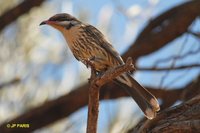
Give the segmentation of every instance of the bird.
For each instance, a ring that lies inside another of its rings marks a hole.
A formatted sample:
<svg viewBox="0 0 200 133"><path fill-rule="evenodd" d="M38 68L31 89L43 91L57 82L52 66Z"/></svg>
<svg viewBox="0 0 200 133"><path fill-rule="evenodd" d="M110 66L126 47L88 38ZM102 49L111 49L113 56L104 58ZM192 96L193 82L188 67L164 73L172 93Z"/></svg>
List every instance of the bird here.
<svg viewBox="0 0 200 133"><path fill-rule="evenodd" d="M58 13L46 20L41 22L40 25L48 25L56 29L61 32L74 56L78 61L80 61L87 66L88 61L92 62L93 67L98 74L102 74L106 71L113 68L125 64L121 56L106 38L98 29L91 25L86 23L82 22L75 17L67 13ZM127 92L135 101L140 108L148 119L152 119L155 118L157 113L160 109L159 103L154 95L152 94L139 83L132 77L130 72L124 72L113 80L116 83L122 86Z"/></svg>

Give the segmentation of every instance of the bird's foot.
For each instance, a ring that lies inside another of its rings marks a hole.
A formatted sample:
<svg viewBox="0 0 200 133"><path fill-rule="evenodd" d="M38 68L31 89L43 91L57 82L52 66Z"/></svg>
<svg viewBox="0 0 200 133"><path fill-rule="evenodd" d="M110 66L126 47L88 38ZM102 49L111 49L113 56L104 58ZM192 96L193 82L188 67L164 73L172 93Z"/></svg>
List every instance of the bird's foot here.
<svg viewBox="0 0 200 133"><path fill-rule="evenodd" d="M91 69L95 69L95 65L93 61L94 61L95 57L94 56L92 57L85 60L84 59L84 63L88 69L90 66Z"/></svg>
<svg viewBox="0 0 200 133"><path fill-rule="evenodd" d="M131 57L128 57L126 61L126 64L128 64L132 66L132 70L129 71L130 74L133 74L136 69L133 64L133 61Z"/></svg>
<svg viewBox="0 0 200 133"><path fill-rule="evenodd" d="M93 61L95 58L96 57L91 57L93 58L90 58L86 60L84 60L84 63L88 69L89 66L91 69L91 75L89 79L88 80L90 84L92 80L93 81L97 76L97 71L95 69L95 65Z"/></svg>

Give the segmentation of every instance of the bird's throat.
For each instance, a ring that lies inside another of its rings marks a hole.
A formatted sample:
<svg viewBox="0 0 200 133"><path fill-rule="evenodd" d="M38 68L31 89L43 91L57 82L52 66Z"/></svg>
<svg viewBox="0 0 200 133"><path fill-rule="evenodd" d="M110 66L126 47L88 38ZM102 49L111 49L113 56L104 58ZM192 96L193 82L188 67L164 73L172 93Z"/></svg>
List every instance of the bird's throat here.
<svg viewBox="0 0 200 133"><path fill-rule="evenodd" d="M79 29L76 29L79 27L74 26L68 29L63 30L62 33L70 49L73 51L74 43L77 42L75 41L79 39L80 33L79 31L78 33Z"/></svg>

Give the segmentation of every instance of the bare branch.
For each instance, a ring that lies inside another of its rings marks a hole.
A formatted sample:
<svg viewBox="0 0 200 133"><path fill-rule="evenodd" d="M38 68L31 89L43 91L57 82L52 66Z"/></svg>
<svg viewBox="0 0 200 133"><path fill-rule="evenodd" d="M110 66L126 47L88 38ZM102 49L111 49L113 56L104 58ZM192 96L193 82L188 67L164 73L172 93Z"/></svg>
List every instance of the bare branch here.
<svg viewBox="0 0 200 133"><path fill-rule="evenodd" d="M200 32L194 32L190 30L189 30L186 32L198 38L199 40L200 38Z"/></svg>
<svg viewBox="0 0 200 133"><path fill-rule="evenodd" d="M21 80L20 78L15 78L10 81L5 83L0 84L0 89L4 88L4 87L8 86L19 83Z"/></svg>
<svg viewBox="0 0 200 133"><path fill-rule="evenodd" d="M125 72L131 71L135 70L135 69L132 63L132 59L130 58L128 58L125 64L112 69L110 69L104 73L102 77L99 77L103 79L100 79L96 81L95 81L98 86L100 86L104 85L104 84L109 82L111 81L118 76ZM104 80L105 79L107 80Z"/></svg>
<svg viewBox="0 0 200 133"><path fill-rule="evenodd" d="M141 71L162 71L171 70L171 71L175 70L179 70L193 68L200 68L200 64L192 64L190 65L186 65L171 67L164 67L160 68L156 67L136 67L136 70Z"/></svg>
<svg viewBox="0 0 200 133"><path fill-rule="evenodd" d="M97 131L98 120L99 106L99 90L101 86L95 85L97 84L93 82L90 87L89 90L89 95L88 110L87 128L86 132L89 133L96 133Z"/></svg>
<svg viewBox="0 0 200 133"><path fill-rule="evenodd" d="M172 10L171 15L166 15L165 12L162 19L162 23L170 18L174 22L168 21L168 25L163 28L161 28L160 32L154 33L154 34L150 32L146 32L147 36L146 35L137 40L124 55L123 58L132 57L135 64L139 57L152 53L167 45L167 43L173 40L181 35L186 32L186 30L190 24L194 21L197 16L199 16L200 11L199 9L200 1L194 0L196 1L190 1L186 3L176 7ZM21 115L14 119L9 121L9 123L22 123L27 122L31 125L29 129L20 130L20 132L30 132L47 125L55 121L68 116L87 104L88 98L88 90L89 86L88 84L84 84L71 92L59 98L52 101L49 101L38 107L33 109ZM183 90L185 90L187 86L182 88L178 88L175 90L159 90L159 88L154 88L146 87L149 91L153 93L155 96L160 98L161 100L166 99L167 103L169 101L171 102L166 105L171 105L175 101L179 100ZM115 99L121 97L128 96L120 87L112 83L110 83L103 86L100 91L100 99ZM5 127L8 122L4 122L0 127L0 132L7 133L12 131ZM198 78L197 83L190 82L193 89L192 94L197 94L195 90L199 90L200 85L198 86L193 86L193 84L200 83L200 81ZM150 22L155 22L159 23L157 19L160 19L157 17ZM191 96L189 94L184 96ZM173 101L170 100L173 98Z"/></svg>
<svg viewBox="0 0 200 133"><path fill-rule="evenodd" d="M199 9L200 5L200 1L196 0L194 1L190 1L183 4L177 6L165 12L159 16L153 19L149 23L145 28L139 35L137 39L131 46L128 51L124 54L123 58L125 59L128 57L132 57L134 62L140 57L146 55L150 54L162 48L167 45L170 41L172 41L183 34L183 33L187 32L188 28L195 19L200 15L200 11Z"/></svg>
<svg viewBox="0 0 200 133"><path fill-rule="evenodd" d="M37 129L45 126L55 121L68 116L70 115L79 109L87 105L88 103L88 90L89 86L90 85L86 84L82 86L75 89L71 92L70 93L51 101L48 101L42 105L28 111L14 119L8 122L6 122L0 125L0 132L7 133L11 133L14 131L11 129L6 128L6 124L9 123L22 123L27 122L31 125L30 128L26 129L20 130L21 133L23 132L27 133L33 131ZM159 89L160 88L156 88L144 87L146 88L153 94L157 97L161 99L164 106L161 106L161 109L164 108L168 107L175 103L178 100L186 100L191 98L198 94L200 94L200 75L199 78L193 81L189 84L188 85L183 87L184 88L171 88L172 90L165 88L165 90ZM113 83L111 83L104 85L100 90L100 99L114 99L127 96L129 95L119 86ZM37 121L39 120L40 122Z"/></svg>
<svg viewBox="0 0 200 133"><path fill-rule="evenodd" d="M90 88L89 89L89 95L88 112L87 129L87 133L96 133L97 131L98 111L99 113L99 89L105 84L111 81L115 78L122 74L122 73L134 70L134 67L132 63L132 59L130 58L128 58L126 64L119 66L118 67L107 70L102 76L92 79ZM92 70L92 71L93 72L95 70ZM93 69L92 67L90 68ZM92 75L91 77L93 77Z"/></svg>
<svg viewBox="0 0 200 133"><path fill-rule="evenodd" d="M156 118L150 121L150 120L143 121L141 125L141 123L136 126L133 130L134 131L129 131L132 133L156 133L160 133L179 132L183 132L192 133L199 132L200 130L200 106L200 94L192 99L182 104L163 111L158 114Z"/></svg>
<svg viewBox="0 0 200 133"><path fill-rule="evenodd" d="M6 12L0 16L0 31L9 24L16 20L19 17L24 14L28 12L32 7L38 6L45 0L24 0L23 2L10 10Z"/></svg>
<svg viewBox="0 0 200 133"><path fill-rule="evenodd" d="M199 53L200 51L200 46L199 48L193 51L189 51L182 55L178 54L179 55L175 55L161 59L157 60L155 63L155 64L159 64L160 63L169 61L174 60L183 59L187 57L188 56L194 55Z"/></svg>

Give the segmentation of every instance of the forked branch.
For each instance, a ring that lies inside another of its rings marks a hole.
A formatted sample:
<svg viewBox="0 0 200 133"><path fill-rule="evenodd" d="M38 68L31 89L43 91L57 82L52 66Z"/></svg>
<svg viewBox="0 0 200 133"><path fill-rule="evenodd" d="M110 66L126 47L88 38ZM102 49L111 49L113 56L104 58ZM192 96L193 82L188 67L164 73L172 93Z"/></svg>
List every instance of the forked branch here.
<svg viewBox="0 0 200 133"><path fill-rule="evenodd" d="M95 79L92 75L90 81L91 80L90 84L91 83L89 90L89 95L88 112L87 129L87 133L96 133L97 131L98 114L99 110L99 89L105 84L111 81L115 78L119 76L120 75L125 72L132 71L134 70L134 67L132 63L132 59L130 58L128 58L125 64L108 70L102 75L95 77ZM94 70L92 70L92 74L93 74ZM93 67L90 68L93 69Z"/></svg>

